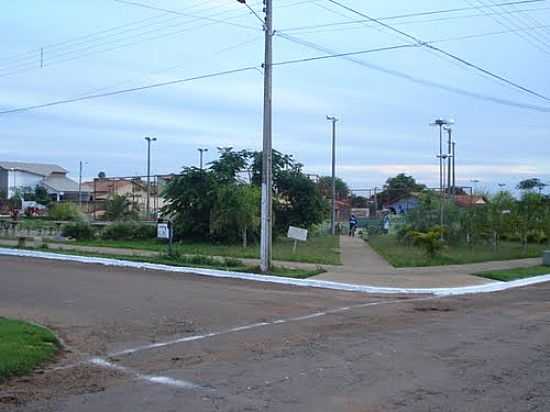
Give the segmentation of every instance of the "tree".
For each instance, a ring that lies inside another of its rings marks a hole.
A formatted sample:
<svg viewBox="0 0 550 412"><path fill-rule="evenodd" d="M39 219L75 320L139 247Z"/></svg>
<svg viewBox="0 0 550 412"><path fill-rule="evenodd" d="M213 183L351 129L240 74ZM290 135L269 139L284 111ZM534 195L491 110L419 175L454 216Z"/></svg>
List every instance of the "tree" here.
<svg viewBox="0 0 550 412"><path fill-rule="evenodd" d="M98 174L98 178L101 179L105 179L106 177L106 173L104 171L100 171Z"/></svg>
<svg viewBox="0 0 550 412"><path fill-rule="evenodd" d="M130 220L137 219L138 215L137 206L130 201L127 196L115 194L109 199L105 202L105 219L112 221L125 220Z"/></svg>
<svg viewBox="0 0 550 412"><path fill-rule="evenodd" d="M488 208L488 225L490 230L493 234L493 244L495 251L498 247L498 243L502 235L512 230L512 210L516 201L510 192L501 191L494 196L489 203Z"/></svg>
<svg viewBox="0 0 550 412"><path fill-rule="evenodd" d="M332 197L332 177L328 176L324 176L320 178L318 183L320 192L323 197L331 199ZM335 180L336 194L336 199L347 199L349 195L350 191L349 187L342 179L337 177Z"/></svg>
<svg viewBox="0 0 550 412"><path fill-rule="evenodd" d="M516 203L512 213L512 223L515 230L519 235L524 246L524 250L527 251L529 234L538 231L540 232L542 228L544 205L544 197L540 194L527 191L522 196L521 200Z"/></svg>
<svg viewBox="0 0 550 412"><path fill-rule="evenodd" d="M369 199L363 196L357 195L352 194L351 198L352 200L352 207L355 208L368 208L369 206Z"/></svg>
<svg viewBox="0 0 550 412"><path fill-rule="evenodd" d="M234 240L240 236L243 248L247 248L249 234L257 234L260 222L260 208L261 194L259 189L255 186L247 184L233 184L221 186L216 193L216 203L212 211L210 226L211 233L224 240Z"/></svg>
<svg viewBox="0 0 550 412"><path fill-rule="evenodd" d="M379 201L386 203L405 197L415 192L422 192L426 187L422 184L418 184L414 178L403 173L401 173L392 178L388 178L382 192L378 196Z"/></svg>
<svg viewBox="0 0 550 412"><path fill-rule="evenodd" d="M216 194L218 187L218 182L213 172L201 170L193 167L185 167L181 174L177 176L166 185L164 195L167 204L162 208L162 213L174 219L175 233L176 238L190 237L191 238L204 239L208 237L210 230L210 221L211 213L216 201Z"/></svg>
<svg viewBox="0 0 550 412"><path fill-rule="evenodd" d="M218 147L219 159L211 162L209 168L214 174L217 180L221 183L231 183L237 181L238 173L246 169L250 155L250 152L243 150L238 152L234 151L232 147Z"/></svg>
<svg viewBox="0 0 550 412"><path fill-rule="evenodd" d="M276 231L283 234L289 226L308 227L320 223L328 216L329 208L328 202L322 197L318 186L298 169L294 170L282 171L279 176L277 184L277 195L275 203L275 223Z"/></svg>
<svg viewBox="0 0 550 412"><path fill-rule="evenodd" d="M544 183L538 178L531 178L529 179L521 180L517 187L518 190L526 191L530 191L536 189L540 192L544 189L547 185Z"/></svg>

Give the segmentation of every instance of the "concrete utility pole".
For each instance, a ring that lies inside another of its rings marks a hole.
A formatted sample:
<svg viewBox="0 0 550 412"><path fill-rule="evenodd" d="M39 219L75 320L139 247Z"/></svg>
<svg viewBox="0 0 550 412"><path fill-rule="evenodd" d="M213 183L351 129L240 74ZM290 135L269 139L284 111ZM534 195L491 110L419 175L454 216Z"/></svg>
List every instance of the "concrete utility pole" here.
<svg viewBox="0 0 550 412"><path fill-rule="evenodd" d="M150 192L151 158L151 142L157 141L157 138L145 137L145 139L147 142L147 182L146 205L146 215L148 219L150 216Z"/></svg>
<svg viewBox="0 0 550 412"><path fill-rule="evenodd" d="M456 166L455 162L456 156L456 142L453 141L452 144L452 191L453 195L456 194L456 171L455 166Z"/></svg>
<svg viewBox="0 0 550 412"><path fill-rule="evenodd" d="M331 234L334 235L336 234L336 171L335 173L336 165L336 122L339 120L333 116L327 116L327 120L329 120L332 124L332 184L331 211Z"/></svg>
<svg viewBox="0 0 550 412"><path fill-rule="evenodd" d="M263 119L262 173L262 180L261 189L262 193L261 202L261 219L260 252L261 257L260 267L262 272L268 272L271 266L272 248L272 156L272 52L273 28L273 17L272 0L264 0L264 4L265 20L262 20L258 15L246 2L246 0L237 0L239 3L243 4L263 23L263 27L265 34L265 58L263 67L264 71L264 96Z"/></svg>
<svg viewBox="0 0 550 412"><path fill-rule="evenodd" d="M448 156L447 163L448 161L447 170L447 190L448 194L451 194L454 190L454 188L452 182L452 128L450 127L446 127L445 130L447 131L448 135Z"/></svg>
<svg viewBox="0 0 550 412"><path fill-rule="evenodd" d="M83 165L83 161L80 161L79 164L79 180L78 189L79 203L79 207L81 207L82 203L82 183Z"/></svg>
<svg viewBox="0 0 550 412"><path fill-rule="evenodd" d="M199 151L200 155L200 170L203 170L203 154L204 152L208 152L208 148L198 148L197 150Z"/></svg>
<svg viewBox="0 0 550 412"><path fill-rule="evenodd" d="M443 187L443 127L452 125L453 123L452 121L446 120L439 118L434 121L431 126L439 126L439 155L437 156L439 159L440 169L440 227L443 228L444 226L444 211L443 202L444 198ZM441 237L443 240L443 233Z"/></svg>

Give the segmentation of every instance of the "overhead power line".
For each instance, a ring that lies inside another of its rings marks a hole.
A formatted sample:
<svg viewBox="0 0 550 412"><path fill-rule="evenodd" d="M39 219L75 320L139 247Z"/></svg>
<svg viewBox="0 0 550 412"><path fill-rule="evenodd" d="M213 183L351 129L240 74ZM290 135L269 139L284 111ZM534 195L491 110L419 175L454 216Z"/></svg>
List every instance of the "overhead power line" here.
<svg viewBox="0 0 550 412"><path fill-rule="evenodd" d="M279 66L339 58L353 59L353 61L370 68L426 86L432 87L478 99L489 101L509 106L541 112L550 112L550 107L518 103L513 101L488 96L444 85L423 79L419 79L404 73L374 65L353 58L354 55L366 54L403 48L419 47L419 45L413 44L405 44L380 48L344 53L334 53L314 44L303 41L299 43L321 51L328 54L318 56L289 60L273 63L273 66ZM199 80L218 77L242 72L258 70L258 66L246 66L240 68L194 76L190 77L136 87L101 93L87 95L74 98L59 100L41 104L22 107L0 111L0 115L32 111L38 109L113 96L126 94L151 89L164 87ZM297 40L291 36L285 35L283 38Z"/></svg>
<svg viewBox="0 0 550 412"><path fill-rule="evenodd" d="M378 17L377 19L381 21L398 20L417 17L421 17L445 14L452 14L466 11L479 10L490 7L491 6L472 6L468 7L436 10L388 16ZM345 25L350 25L363 23L370 21L365 19L358 20L351 20L340 22L300 26L278 30L286 32L307 30L330 27ZM526 0L522 1L517 1L501 3L498 3L499 6L520 5L545 2L547 0ZM479 14L474 15L456 16L459 18L466 17L479 16ZM515 12L521 12L525 10L520 9ZM425 20L428 22L431 20Z"/></svg>
<svg viewBox="0 0 550 412"><path fill-rule="evenodd" d="M449 58L484 74L512 87L531 95L550 102L550 98L526 87L512 81L506 78L480 66L436 46L430 44L410 34L381 21L335 0L325 0L348 11L361 16L372 22L376 23L381 26L410 40L422 46L437 52Z"/></svg>

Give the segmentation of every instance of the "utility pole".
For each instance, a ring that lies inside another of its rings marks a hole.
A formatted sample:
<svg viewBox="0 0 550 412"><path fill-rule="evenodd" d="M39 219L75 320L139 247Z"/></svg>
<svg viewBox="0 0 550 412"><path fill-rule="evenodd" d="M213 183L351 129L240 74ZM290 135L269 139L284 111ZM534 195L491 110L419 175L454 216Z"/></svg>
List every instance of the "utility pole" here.
<svg viewBox="0 0 550 412"><path fill-rule="evenodd" d="M208 152L208 148L198 148L197 150L199 151L200 155L200 170L203 170L203 154L204 152Z"/></svg>
<svg viewBox="0 0 550 412"><path fill-rule="evenodd" d="M334 235L336 234L336 174L335 170L336 166L336 122L339 120L333 116L327 116L327 120L331 121L332 125L332 182L331 213L331 234Z"/></svg>
<svg viewBox="0 0 550 412"><path fill-rule="evenodd" d="M431 126L439 126L439 154L437 157L439 158L440 190L440 226L442 230L444 226L444 209L443 202L444 198L443 187L443 126L448 126L453 124L453 121L446 120L439 118L434 121ZM443 231L441 235L441 240L443 240Z"/></svg>
<svg viewBox="0 0 550 412"><path fill-rule="evenodd" d="M246 0L236 0L240 3L243 4L262 22L265 35L265 58L263 66L264 80L263 132L262 158L261 211L260 257L261 259L260 266L261 272L268 272L271 266L272 248L272 156L272 63L273 17L272 0L264 0L264 6L265 20L262 20L250 6L246 2Z"/></svg>
<svg viewBox="0 0 550 412"><path fill-rule="evenodd" d="M456 142L453 141L452 144L452 195L456 194L456 171L455 166L456 166L455 162L456 156Z"/></svg>
<svg viewBox="0 0 550 412"><path fill-rule="evenodd" d="M79 204L79 208L81 208L82 204L82 183L83 165L83 161L80 161L79 164L79 179L78 190Z"/></svg>
<svg viewBox="0 0 550 412"><path fill-rule="evenodd" d="M452 182L452 128L450 127L446 127L445 130L447 131L448 135L448 155L447 164L448 162L447 169L447 194L451 194L454 189Z"/></svg>
<svg viewBox="0 0 550 412"><path fill-rule="evenodd" d="M146 205L146 214L147 220L150 216L150 192L151 158L151 142L157 141L157 138L145 137L145 139L147 142L147 182Z"/></svg>

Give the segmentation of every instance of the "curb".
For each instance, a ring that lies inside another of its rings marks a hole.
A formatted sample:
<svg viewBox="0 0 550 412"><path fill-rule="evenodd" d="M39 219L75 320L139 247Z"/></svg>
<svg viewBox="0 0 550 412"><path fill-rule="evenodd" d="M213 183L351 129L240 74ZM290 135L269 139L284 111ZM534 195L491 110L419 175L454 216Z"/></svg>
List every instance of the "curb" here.
<svg viewBox="0 0 550 412"><path fill-rule="evenodd" d="M448 288L410 288L380 287L368 285L361 285L329 281L305 279L299 279L238 272L199 268L177 267L168 265L115 259L69 255L41 251L0 248L0 255L19 257L25 257L90 264L97 264L107 266L150 270L212 277L236 279L301 287L307 287L375 294L424 294L438 296L453 296L496 292L543 283L550 282L550 274L538 276L506 282L497 281L482 285Z"/></svg>

